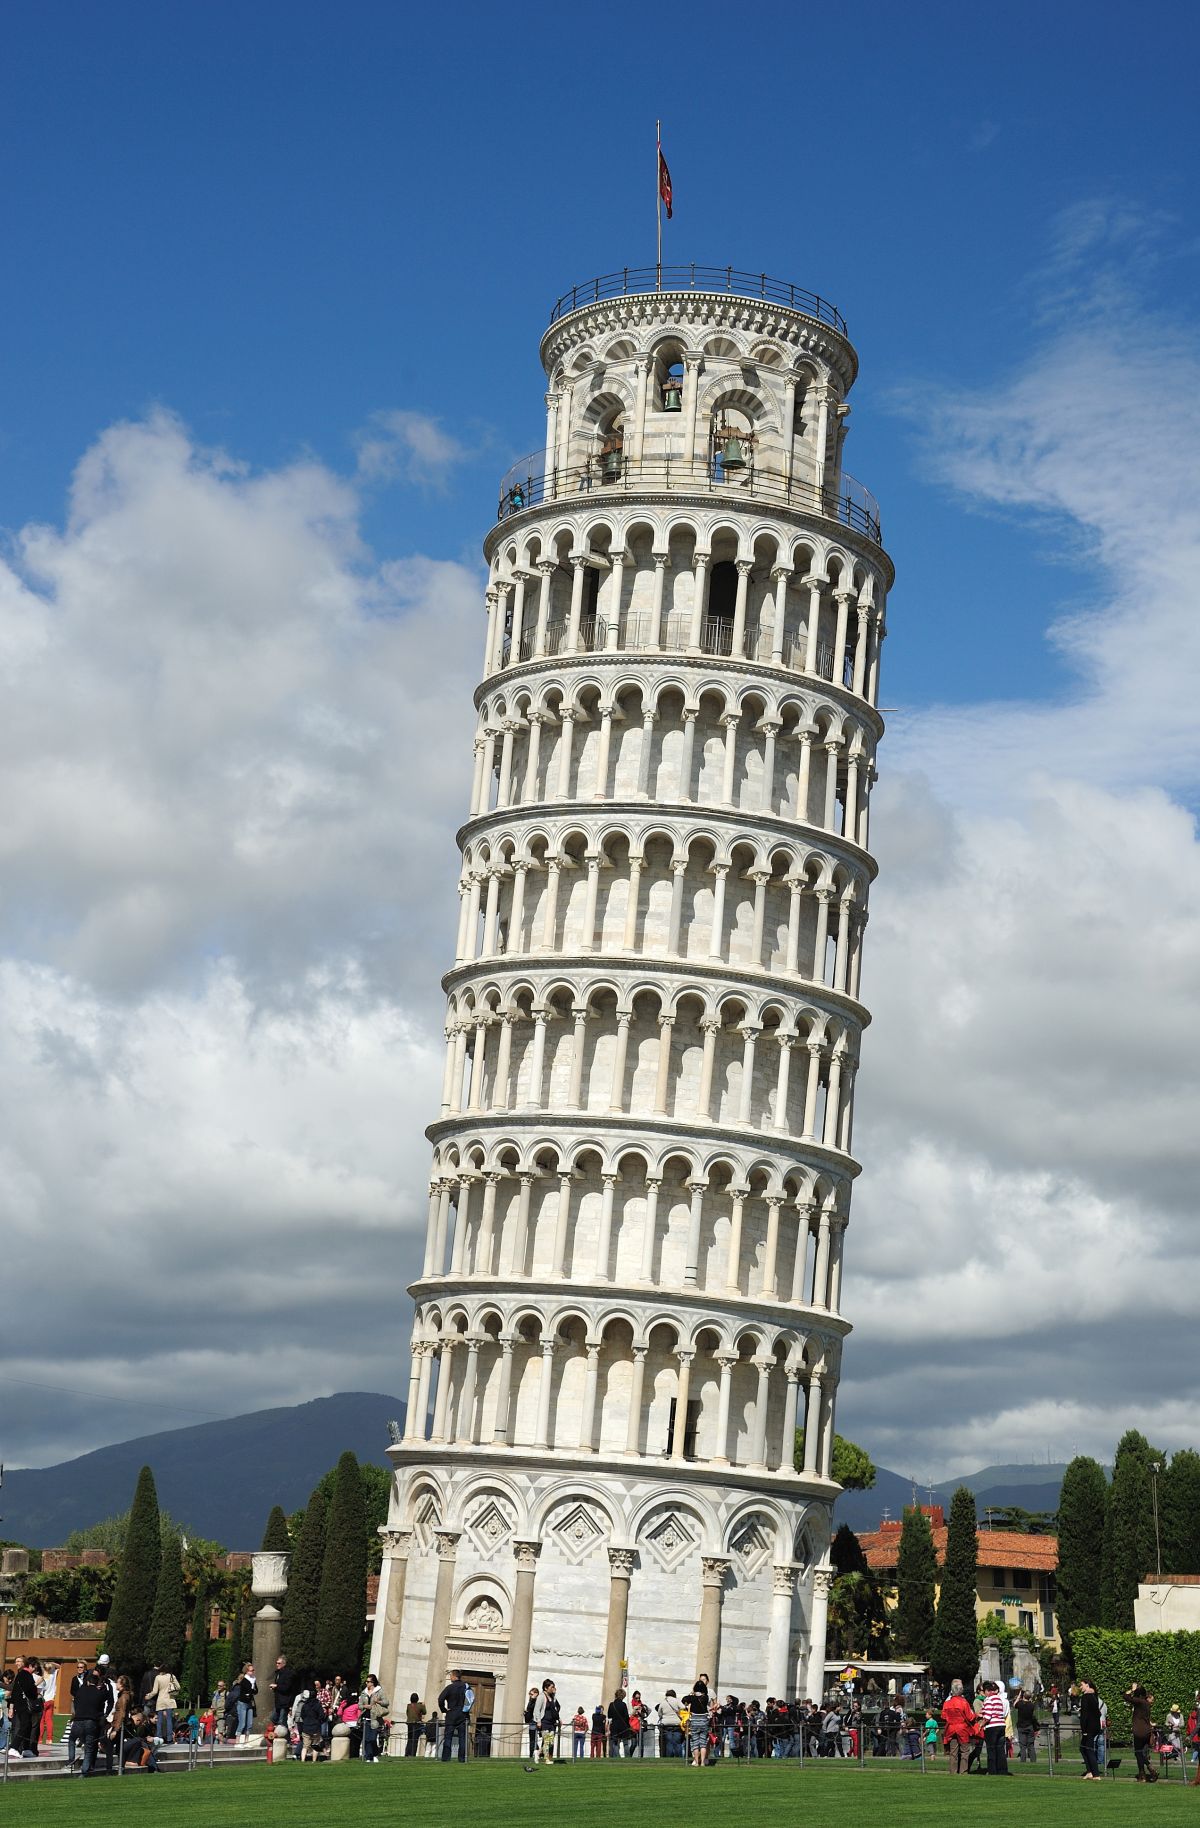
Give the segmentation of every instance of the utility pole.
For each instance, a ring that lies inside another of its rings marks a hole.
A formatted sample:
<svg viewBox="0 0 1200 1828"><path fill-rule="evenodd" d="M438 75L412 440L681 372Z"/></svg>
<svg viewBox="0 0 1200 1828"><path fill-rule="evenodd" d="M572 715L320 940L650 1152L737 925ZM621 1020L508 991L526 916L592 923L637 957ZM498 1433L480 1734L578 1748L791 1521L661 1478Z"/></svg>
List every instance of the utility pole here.
<svg viewBox="0 0 1200 1828"><path fill-rule="evenodd" d="M1163 1461L1154 1458L1150 1465L1152 1484L1152 1499L1156 1554L1156 1576L1161 1582L1162 1566L1158 1498L1158 1476L1164 1469Z"/></svg>

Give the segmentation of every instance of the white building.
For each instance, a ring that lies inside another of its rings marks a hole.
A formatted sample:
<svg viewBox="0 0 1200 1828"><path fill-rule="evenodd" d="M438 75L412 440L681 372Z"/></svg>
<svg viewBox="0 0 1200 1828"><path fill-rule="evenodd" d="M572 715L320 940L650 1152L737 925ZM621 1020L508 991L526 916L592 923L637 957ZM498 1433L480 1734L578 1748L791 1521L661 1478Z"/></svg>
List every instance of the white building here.
<svg viewBox="0 0 1200 1828"><path fill-rule="evenodd" d="M568 1706L610 1698L622 1675L654 1697L704 1671L724 1690L805 1696L823 1687L834 1409L842 1352L841 1263L853 1179L852 1094L866 1012L858 989L869 882L868 805L882 723L876 707L889 564L874 502L841 469L856 355L828 302L762 277L684 268L596 280L558 301L540 350L549 383L545 448L508 474L485 550L490 569L472 804L460 837L463 865L441 1113L435 1124L426 1263L417 1283L406 1437L390 1451L395 1473L372 1661L393 1697L435 1699L451 1664L475 1672L479 1716L519 1722L527 1685L553 1675ZM796 1423L806 1426L802 1472L792 1466Z"/></svg>

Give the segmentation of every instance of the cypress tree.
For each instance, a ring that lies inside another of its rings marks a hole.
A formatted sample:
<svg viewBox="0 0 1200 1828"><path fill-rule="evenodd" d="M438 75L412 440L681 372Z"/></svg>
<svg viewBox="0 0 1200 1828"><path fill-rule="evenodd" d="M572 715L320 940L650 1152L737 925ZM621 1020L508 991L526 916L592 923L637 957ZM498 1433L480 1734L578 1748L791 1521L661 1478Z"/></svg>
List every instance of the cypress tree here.
<svg viewBox="0 0 1200 1828"><path fill-rule="evenodd" d="M897 1567L897 1603L892 1621L893 1638L898 1652L921 1661L928 1661L935 1616L934 1597L937 1569L936 1553L929 1518L918 1506L904 1508Z"/></svg>
<svg viewBox="0 0 1200 1828"><path fill-rule="evenodd" d="M276 1504L271 1511L266 1525L261 1545L261 1551L289 1552L292 1546L286 1515L280 1506Z"/></svg>
<svg viewBox="0 0 1200 1828"><path fill-rule="evenodd" d="M173 1532L163 1541L157 1590L145 1648L146 1663L180 1675L186 1635L187 1613L183 1576L181 1541Z"/></svg>
<svg viewBox="0 0 1200 1828"><path fill-rule="evenodd" d="M858 1537L849 1525L842 1523L833 1537L830 1547L830 1558L835 1573L839 1575L855 1573L870 1575L870 1568Z"/></svg>
<svg viewBox="0 0 1200 1828"><path fill-rule="evenodd" d="M970 1682L978 1667L978 1639L976 1617L977 1571L977 1523L974 1493L967 1487L958 1487L952 1499L944 1564L931 1648L931 1659L935 1676L945 1684L957 1678Z"/></svg>
<svg viewBox="0 0 1200 1828"><path fill-rule="evenodd" d="M146 1666L146 1643L153 1614L162 1558L158 1504L153 1476L149 1467L141 1468L128 1520L120 1564L104 1641L114 1672L126 1674L135 1685Z"/></svg>
<svg viewBox="0 0 1200 1828"><path fill-rule="evenodd" d="M202 1578L197 1587L191 1625L191 1633L185 1654L183 1672L181 1676L181 1690L184 1701L202 1708L210 1697L208 1681L208 1619L209 1609L206 1589Z"/></svg>
<svg viewBox="0 0 1200 1828"><path fill-rule="evenodd" d="M354 1685L359 1677L364 1633L367 1562L364 1497L357 1459L349 1450L338 1460L327 1517L325 1549L318 1605L314 1662L318 1670L326 1674L342 1673Z"/></svg>
<svg viewBox="0 0 1200 1828"><path fill-rule="evenodd" d="M1076 1456L1065 1470L1060 1493L1058 1523L1057 1615L1065 1655L1072 1657L1071 1640L1075 1631L1101 1624L1101 1579L1108 1493L1107 1478L1098 1462L1086 1456Z"/></svg>
<svg viewBox="0 0 1200 1828"><path fill-rule="evenodd" d="M1102 1574L1102 1624L1108 1628L1131 1630L1134 1622L1134 1604L1138 1585L1155 1565L1155 1547L1150 1466L1151 1460L1160 1457L1139 1432L1130 1430L1122 1438L1117 1448L1106 1520Z"/></svg>
<svg viewBox="0 0 1200 1828"><path fill-rule="evenodd" d="M304 1673L315 1666L317 1618L326 1541L326 1502L322 1487L318 1486L311 1495L303 1516L282 1611L282 1649L293 1669Z"/></svg>
<svg viewBox="0 0 1200 1828"><path fill-rule="evenodd" d="M229 1657L229 1672L228 1684L231 1689L241 1673L243 1664L248 1660L245 1653L244 1609L242 1598L239 1594L234 1610L232 1626L229 1639L230 1648Z"/></svg>
<svg viewBox="0 0 1200 1828"><path fill-rule="evenodd" d="M1159 1481L1160 1526L1164 1571L1173 1574L1200 1574L1200 1455L1188 1448L1174 1453L1166 1471Z"/></svg>

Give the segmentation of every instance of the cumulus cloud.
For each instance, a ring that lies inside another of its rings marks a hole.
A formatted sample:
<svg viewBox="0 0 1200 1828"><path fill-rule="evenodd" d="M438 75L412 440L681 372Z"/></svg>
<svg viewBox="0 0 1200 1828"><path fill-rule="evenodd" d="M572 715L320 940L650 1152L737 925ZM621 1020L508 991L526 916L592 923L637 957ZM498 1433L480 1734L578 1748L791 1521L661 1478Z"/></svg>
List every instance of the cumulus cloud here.
<svg viewBox="0 0 1200 1828"><path fill-rule="evenodd" d="M1200 458L1200 357L1195 326L1153 324L1135 301L1108 291L1101 259L1101 296L1048 334L1025 368L988 392L937 397L921 427L929 470L975 508L1041 522L1041 537L1090 569L1090 600L1051 620L1047 635L1070 660L1073 687L1060 702L975 703L911 714L891 736L873 824L882 870L872 906L866 991L877 1017L865 1041L856 1131L866 1162L847 1267L847 1305L860 1330L848 1348L841 1420L886 1455L923 1442L927 1461L941 1475L1043 1449L1108 1453L1123 1426L1150 1422L1167 1445L1193 1441L1194 1427L1173 1397L1188 1334L1198 1140L1200 993L1200 858L1192 809L1200 766L1200 517L1193 484ZM1096 208L1062 226L1057 254L1064 285L1075 284L1071 249L1107 247L1133 233L1124 212ZM919 581L902 580L894 611L895 641L920 603Z"/></svg>
<svg viewBox="0 0 1200 1828"><path fill-rule="evenodd" d="M434 488L443 487L452 468L464 460L468 452L462 443L447 432L438 418L416 411L395 409L376 412L355 439L359 479L369 482L403 480Z"/></svg>
<svg viewBox="0 0 1200 1828"><path fill-rule="evenodd" d="M314 462L259 475L195 443L178 421L160 414L106 431L78 465L63 526L24 528L0 565L0 669L7 711L0 729L0 1164L6 1192L4 1378L27 1394L11 1405L8 1458L47 1457L130 1432L131 1414L102 1400L155 1392L146 1426L263 1402L399 1378L401 1292L424 1216L428 1163L422 1132L443 1053L436 973L454 913L455 831L468 787L474 658L483 636L479 580L463 566L420 557L382 563L362 547L355 488ZM96 1391L96 1403L38 1390L48 1339L79 1341L70 1381ZM371 1340L395 1341L381 1359L358 1356Z"/></svg>

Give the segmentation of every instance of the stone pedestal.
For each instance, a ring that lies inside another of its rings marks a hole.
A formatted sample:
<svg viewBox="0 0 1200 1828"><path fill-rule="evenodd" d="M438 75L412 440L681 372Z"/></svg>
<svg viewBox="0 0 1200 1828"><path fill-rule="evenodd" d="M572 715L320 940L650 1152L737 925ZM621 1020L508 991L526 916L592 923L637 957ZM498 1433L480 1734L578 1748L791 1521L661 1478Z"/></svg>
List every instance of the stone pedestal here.
<svg viewBox="0 0 1200 1828"><path fill-rule="evenodd" d="M343 1722L337 1722L332 1726L330 1748L330 1762L348 1761L350 1752L350 1726Z"/></svg>
<svg viewBox="0 0 1200 1828"><path fill-rule="evenodd" d="M271 1720L274 1706L274 1696L270 1685L281 1646L282 1616L278 1604L286 1593L290 1556L287 1552L261 1552L254 1555L252 1561L252 1594L262 1602L253 1622L253 1657L258 1686L255 1715L256 1728L261 1732Z"/></svg>

